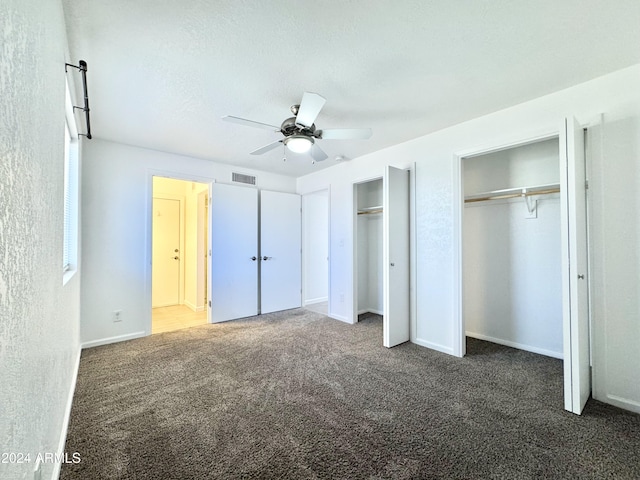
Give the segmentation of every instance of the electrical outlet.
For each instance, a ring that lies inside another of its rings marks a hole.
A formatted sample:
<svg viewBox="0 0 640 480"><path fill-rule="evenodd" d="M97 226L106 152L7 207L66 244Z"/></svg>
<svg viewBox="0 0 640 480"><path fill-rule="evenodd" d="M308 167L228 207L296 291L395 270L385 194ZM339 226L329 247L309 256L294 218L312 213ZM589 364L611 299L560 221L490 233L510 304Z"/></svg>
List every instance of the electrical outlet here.
<svg viewBox="0 0 640 480"><path fill-rule="evenodd" d="M343 303L344 303L345 299L344 293L340 293L340 302Z"/></svg>
<svg viewBox="0 0 640 480"><path fill-rule="evenodd" d="M36 464L34 470L33 479L36 480L42 480L42 468L41 470L42 464L40 460L41 459L37 459Z"/></svg>
<svg viewBox="0 0 640 480"><path fill-rule="evenodd" d="M113 321L114 322L121 322L122 320L122 311L120 310L115 310L112 315Z"/></svg>

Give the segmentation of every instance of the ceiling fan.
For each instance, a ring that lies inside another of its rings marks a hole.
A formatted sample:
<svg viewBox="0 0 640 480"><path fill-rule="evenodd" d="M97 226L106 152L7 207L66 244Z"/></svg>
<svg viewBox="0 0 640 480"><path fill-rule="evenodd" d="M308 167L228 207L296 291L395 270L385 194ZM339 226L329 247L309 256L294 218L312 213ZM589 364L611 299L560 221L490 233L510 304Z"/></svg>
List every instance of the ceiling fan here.
<svg viewBox="0 0 640 480"><path fill-rule="evenodd" d="M275 148L282 143L290 150L296 153L302 153L309 152L314 161L322 161L329 157L317 144L315 140L326 139L369 139L372 134L371 128L350 128L316 129L314 122L327 99L316 93L305 92L299 105L293 105L290 109L294 116L284 120L280 127L233 116L223 116L222 120L248 126L266 129L282 133L283 138L250 152L253 155L261 155Z"/></svg>

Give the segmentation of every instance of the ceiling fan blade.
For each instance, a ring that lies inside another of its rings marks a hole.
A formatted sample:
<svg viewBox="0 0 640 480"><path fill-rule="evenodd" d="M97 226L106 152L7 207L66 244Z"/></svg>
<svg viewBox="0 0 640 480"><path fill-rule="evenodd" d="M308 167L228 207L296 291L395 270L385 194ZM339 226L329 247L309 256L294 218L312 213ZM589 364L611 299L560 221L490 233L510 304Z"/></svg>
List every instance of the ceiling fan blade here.
<svg viewBox="0 0 640 480"><path fill-rule="evenodd" d="M325 103L326 99L320 95L315 93L305 92L301 101L296 118L296 124L305 126L306 127L311 127Z"/></svg>
<svg viewBox="0 0 640 480"><path fill-rule="evenodd" d="M252 155L260 155L265 153L275 148L281 144L283 140L280 140L273 142L255 150L249 153Z"/></svg>
<svg viewBox="0 0 640 480"><path fill-rule="evenodd" d="M338 128L336 129L324 129L320 131L319 137L322 139L369 139L372 135L372 130L369 128Z"/></svg>
<svg viewBox="0 0 640 480"><path fill-rule="evenodd" d="M328 158L328 155L316 144L314 144L311 149L310 153L314 161L322 161Z"/></svg>
<svg viewBox="0 0 640 480"><path fill-rule="evenodd" d="M223 122L224 121L235 123L246 126L261 128L273 131L278 131L281 129L276 126L254 121L238 117L232 116L226 116L222 117Z"/></svg>

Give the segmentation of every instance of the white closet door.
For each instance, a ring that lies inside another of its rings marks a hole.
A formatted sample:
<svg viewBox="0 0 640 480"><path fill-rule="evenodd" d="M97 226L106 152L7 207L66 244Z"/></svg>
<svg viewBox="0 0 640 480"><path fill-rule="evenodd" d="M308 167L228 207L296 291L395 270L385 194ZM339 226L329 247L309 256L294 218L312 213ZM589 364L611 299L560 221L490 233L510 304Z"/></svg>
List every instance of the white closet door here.
<svg viewBox="0 0 640 480"><path fill-rule="evenodd" d="M214 183L211 190L211 316L211 323L258 315L258 191L252 188Z"/></svg>
<svg viewBox="0 0 640 480"><path fill-rule="evenodd" d="M585 164L584 137L583 130L574 118L567 118L561 130L560 141L562 208L562 249L563 271L563 335L564 365L564 387L565 409L580 415L591 392L589 341L587 247Z"/></svg>
<svg viewBox="0 0 640 480"><path fill-rule="evenodd" d="M287 193L267 191L261 191L260 211L261 215L261 253L262 257L261 266L261 314L301 307L301 288L301 199L299 195Z"/></svg>
<svg viewBox="0 0 640 480"><path fill-rule="evenodd" d="M392 347L410 340L410 315L409 292L410 273L409 254L409 171L387 166L383 183L383 271L384 287L383 346Z"/></svg>

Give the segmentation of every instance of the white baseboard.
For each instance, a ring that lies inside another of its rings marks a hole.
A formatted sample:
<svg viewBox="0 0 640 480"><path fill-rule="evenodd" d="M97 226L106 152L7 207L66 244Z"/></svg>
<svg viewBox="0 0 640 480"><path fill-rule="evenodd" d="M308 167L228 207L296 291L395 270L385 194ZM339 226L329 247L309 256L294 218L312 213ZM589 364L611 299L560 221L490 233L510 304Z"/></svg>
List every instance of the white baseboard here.
<svg viewBox="0 0 640 480"><path fill-rule="evenodd" d="M205 307L203 306L197 307L199 306L194 305L191 303L185 300L184 303L184 305L194 312L200 312L205 310Z"/></svg>
<svg viewBox="0 0 640 480"><path fill-rule="evenodd" d="M73 369L72 378L67 399L61 432L57 450L56 452L62 457L64 452L70 419L71 412L79 368L80 360L82 349L83 348L79 347ZM62 463L55 462L50 480L57 480L59 477Z"/></svg>
<svg viewBox="0 0 640 480"><path fill-rule="evenodd" d="M411 341L418 345L450 355L454 355L453 348L445 346L428 341L416 338Z"/></svg>
<svg viewBox="0 0 640 480"><path fill-rule="evenodd" d="M330 318L344 322L350 324L352 324L352 322L346 317L339 315L330 313L326 315Z"/></svg>
<svg viewBox="0 0 640 480"><path fill-rule="evenodd" d="M327 296L324 297L320 297L311 299L305 299L303 303L303 306L305 306L320 303L329 301Z"/></svg>
<svg viewBox="0 0 640 480"><path fill-rule="evenodd" d="M596 398L596 399L623 409L631 411L636 413L640 413L640 402L628 399L614 395L606 395L606 399Z"/></svg>
<svg viewBox="0 0 640 480"><path fill-rule="evenodd" d="M82 343L82 349L89 348L114 343L130 340L147 336L147 333L144 331L140 331L129 334L117 336L86 342Z"/></svg>
<svg viewBox="0 0 640 480"><path fill-rule="evenodd" d="M194 312L196 312L197 311L196 306L185 300L183 304L184 305L188 307L188 308Z"/></svg>
<svg viewBox="0 0 640 480"><path fill-rule="evenodd" d="M489 336L473 332L466 332L466 336L514 348L559 359L563 359L563 352L557 352L533 346L510 341Z"/></svg>

